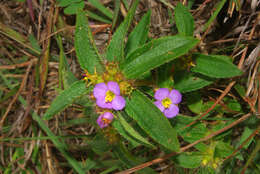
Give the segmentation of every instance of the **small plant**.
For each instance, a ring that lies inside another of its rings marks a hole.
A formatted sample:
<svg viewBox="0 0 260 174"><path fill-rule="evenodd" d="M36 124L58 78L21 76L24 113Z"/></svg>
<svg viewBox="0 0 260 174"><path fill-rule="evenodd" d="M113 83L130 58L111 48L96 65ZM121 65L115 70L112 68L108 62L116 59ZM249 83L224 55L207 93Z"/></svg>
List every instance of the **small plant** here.
<svg viewBox="0 0 260 174"><path fill-rule="evenodd" d="M85 95L93 95L92 101L96 113L101 115L97 118L97 125L102 129L114 130L121 138L116 139L117 142L113 142L114 146L119 146L120 152L124 151L120 146L125 140L134 146L153 144L150 148L157 144L168 150L175 152L181 152L178 136L182 137L187 142L192 143L207 135L210 131L224 126L226 124L220 122L211 128L207 128L204 123L197 123L185 129L185 125L191 123L197 117L182 116L182 107L178 107L182 99L182 93L193 92L211 84L219 78L224 78L240 76L242 73L231 61L229 57L221 55L207 55L195 52L194 49L199 42L193 35L194 28L193 19L187 8L179 3L175 10L175 17L177 28L179 32L177 35L164 37L152 40L148 42L148 31L150 20L150 11L147 12L137 26L131 32L125 44L125 39L139 1L134 1L129 13L113 35L111 40L104 55L100 55L95 45L88 23L85 12L78 9L76 23L75 44L76 54L81 68L86 72L82 80L74 82L55 99L52 104L43 117L45 120L49 120L56 114L60 112L79 97ZM182 153L175 158L174 161L185 168L207 167L215 170L221 166L221 161L233 152L231 145L218 139L213 145L209 145L201 143L196 146L197 150L192 153ZM151 93L139 87L137 82L145 75L151 76L150 71L155 70L165 66L163 74L159 73L157 78L169 80L168 84L163 81L149 81L153 83L146 87L150 90L157 92ZM189 70L178 67L182 61L185 65L185 57L191 57L192 65ZM170 75L170 68L175 67L176 71ZM131 125L130 120L136 121L136 125ZM157 91L152 86L159 87ZM64 103L64 96L68 102ZM143 129L144 132L140 132L139 128ZM197 112L203 112L201 109ZM154 99L150 98L154 95Z"/></svg>
<svg viewBox="0 0 260 174"><path fill-rule="evenodd" d="M91 8L85 8L87 2L83 0L57 0L56 5L64 8L63 15L75 15L75 32L74 39L69 39L75 48L76 58L78 64L81 69L81 76L72 73L63 52L62 39L57 35L56 39L60 48L59 77L59 93L41 117L32 111L32 117L68 162L75 172L82 174L89 173L93 170L104 173L133 172L150 174L162 172L152 165L168 160L167 166L174 166L171 173L243 173L244 169L236 168L237 160L244 160L245 156L241 153L240 149L245 149L250 146L256 146L246 164L246 169L253 159L258 159L259 141L252 143L259 130L257 112L254 105L258 99L250 100L246 97L244 87L236 82L246 83L239 77L243 77L242 60L237 61L228 56L219 54L220 50L212 54L202 53L200 47L203 43L204 35L200 39L195 33L196 25L188 7L179 2L174 8L174 15L171 15L172 9L168 8L175 34L157 38L150 38L149 29L151 21L151 12L149 9L134 26L133 21L140 0L133 0L131 6L127 6L127 1L114 1L114 13L105 7L100 1L92 0L87 1ZM58 115L75 103L81 118L69 120L64 119L65 124L81 124L82 119L91 129L87 135L75 137L76 141L85 145L83 155L71 155L71 151L77 151L78 146L68 145L64 139L54 135L58 132L62 132L57 123L55 134L49 127L53 120L61 120ZM102 53L97 48L89 22L89 18L101 21L111 28L113 32L106 48ZM207 33L210 26L227 1L223 0L216 5L216 10L204 25L200 27L201 32ZM118 23L117 19L122 3L127 13L121 23L116 27ZM44 87L47 77L47 68L39 67L39 71L43 71L40 94ZM249 171L260 172L259 164L254 163ZM241 135L231 128L241 123ZM46 142L46 149L48 156L51 148ZM239 8L239 2L234 0L229 3L234 4ZM227 95L233 86L234 94ZM21 149L15 153L24 155ZM41 56L41 48L36 52ZM165 5L170 4L165 1L161 1ZM6 173L12 168L8 164L8 169ZM220 87L227 85L226 90ZM30 131L34 132L36 128L34 127ZM48 163L53 162L48 159Z"/></svg>

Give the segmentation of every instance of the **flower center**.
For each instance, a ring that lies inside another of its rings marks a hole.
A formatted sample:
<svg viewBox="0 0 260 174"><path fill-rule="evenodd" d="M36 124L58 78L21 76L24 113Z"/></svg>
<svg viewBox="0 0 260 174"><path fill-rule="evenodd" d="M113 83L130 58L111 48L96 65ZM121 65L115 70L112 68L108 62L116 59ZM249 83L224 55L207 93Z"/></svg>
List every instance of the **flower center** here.
<svg viewBox="0 0 260 174"><path fill-rule="evenodd" d="M106 92L105 102L107 102L105 103L110 102L114 99L115 95L114 93L109 90Z"/></svg>
<svg viewBox="0 0 260 174"><path fill-rule="evenodd" d="M104 118L102 118L102 122L105 124L110 124L111 122L111 120Z"/></svg>
<svg viewBox="0 0 260 174"><path fill-rule="evenodd" d="M162 100L162 104L165 108L169 108L172 103L172 102L168 97Z"/></svg>

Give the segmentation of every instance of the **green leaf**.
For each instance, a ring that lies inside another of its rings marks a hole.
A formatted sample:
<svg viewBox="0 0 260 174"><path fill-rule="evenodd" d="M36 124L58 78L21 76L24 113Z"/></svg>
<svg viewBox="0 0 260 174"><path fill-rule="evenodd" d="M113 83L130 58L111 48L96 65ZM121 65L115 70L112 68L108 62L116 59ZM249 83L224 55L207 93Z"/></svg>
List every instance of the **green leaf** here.
<svg viewBox="0 0 260 174"><path fill-rule="evenodd" d="M118 119L115 119L112 123L113 127L117 130L119 134L132 144L133 148L137 147L138 146L142 144L139 142L134 138L130 135L128 133L124 128L121 123L120 123Z"/></svg>
<svg viewBox="0 0 260 174"><path fill-rule="evenodd" d="M178 90L183 93L188 92L194 91L204 87L208 85L209 85L214 82L214 79L198 74L190 72L184 71L179 71L174 74L174 88Z"/></svg>
<svg viewBox="0 0 260 174"><path fill-rule="evenodd" d="M134 16L136 8L139 2L139 0L135 0L137 1L134 1L132 6L123 22L120 25L116 31L113 35L112 39L107 49L107 53L106 57L108 61L115 61L119 62L123 60L124 54L124 45L125 47L124 41L128 30Z"/></svg>
<svg viewBox="0 0 260 174"><path fill-rule="evenodd" d="M113 13L109 10L101 3L100 4L99 0L89 0L90 3L102 13L111 19L113 18Z"/></svg>
<svg viewBox="0 0 260 174"><path fill-rule="evenodd" d="M74 102L74 100L90 91L90 88L86 88L85 82L83 81L75 81L71 86L60 93L54 100L51 105L46 112L43 117L45 120L49 120L50 119L56 114L62 111L68 106Z"/></svg>
<svg viewBox="0 0 260 174"><path fill-rule="evenodd" d="M168 63L167 63L161 66L156 69L156 83L159 88L172 88L173 84L172 74L171 69L172 71L172 64L173 66L172 62Z"/></svg>
<svg viewBox="0 0 260 174"><path fill-rule="evenodd" d="M193 143L193 142L202 138L205 137L208 131L205 124L203 123L197 123L190 127L185 129L182 128L186 126L186 125L190 123L196 119L196 117L193 117L181 115L179 114L172 122L173 126L177 131L178 135L182 137L186 142ZM195 148L203 152L207 149L207 146L203 143L202 142L196 145L195 144Z"/></svg>
<svg viewBox="0 0 260 174"><path fill-rule="evenodd" d="M88 144L94 152L100 155L101 155L110 150L111 149L111 145L108 142L104 136L104 134L102 133L98 133L91 141L87 141Z"/></svg>
<svg viewBox="0 0 260 174"><path fill-rule="evenodd" d="M127 41L125 50L126 56L134 50L145 43L148 37L149 28L151 15L151 10L149 10L142 18L140 22L138 24L133 30L130 34Z"/></svg>
<svg viewBox="0 0 260 174"><path fill-rule="evenodd" d="M216 157L220 158L224 158L230 155L231 155L234 150L232 146L227 143L220 141L218 141L215 148L214 156L216 159Z"/></svg>
<svg viewBox="0 0 260 174"><path fill-rule="evenodd" d="M102 22L109 24L113 23L108 19L103 16L100 16L95 13L94 13L90 11L87 10L85 11L88 17L96 20Z"/></svg>
<svg viewBox="0 0 260 174"><path fill-rule="evenodd" d="M60 8L61 7L65 7L71 5L71 4L80 2L83 0L58 0Z"/></svg>
<svg viewBox="0 0 260 174"><path fill-rule="evenodd" d="M182 167L187 168L196 168L200 166L201 165L202 157L203 157L200 153L196 152L186 152L182 153L180 155L176 156L174 161Z"/></svg>
<svg viewBox="0 0 260 174"><path fill-rule="evenodd" d="M255 130L250 129L247 127L245 127L239 142L238 146L242 144L254 131ZM242 147L245 149L247 149L249 145L250 145L254 138L252 138Z"/></svg>
<svg viewBox="0 0 260 174"><path fill-rule="evenodd" d="M88 21L86 17L84 12L80 10L77 14L76 21L75 41L75 45L76 53L79 63L82 69L87 70L88 72L93 74L96 70L97 72L101 72L103 71L103 67L101 63L101 59L98 53L96 46L95 46L91 31L88 25Z"/></svg>
<svg viewBox="0 0 260 174"><path fill-rule="evenodd" d="M127 99L126 110L127 114L133 118L135 120L136 120L140 127L157 142L161 144L165 147L171 150L175 151L179 151L180 146L177 138L177 134L175 129L171 126L169 121L168 120L158 108L153 104L151 100L150 100L140 92L138 91L134 91L131 96L130 99Z"/></svg>
<svg viewBox="0 0 260 174"><path fill-rule="evenodd" d="M196 54L196 66L191 70L194 72L200 73L207 76L217 78L225 78L237 76L242 75L242 71L237 68L230 60L230 58L226 56L214 55L210 55Z"/></svg>
<svg viewBox="0 0 260 174"><path fill-rule="evenodd" d="M114 12L112 24L112 29L110 30L113 30L116 24L118 17L118 16L120 9L121 2L120 1L122 0L115 0L114 3Z"/></svg>
<svg viewBox="0 0 260 174"><path fill-rule="evenodd" d="M204 26L203 29L203 31L206 31L207 28L210 27L210 26L218 15L225 4L227 0L222 0L218 2L213 9L215 10L208 21L207 22Z"/></svg>
<svg viewBox="0 0 260 174"><path fill-rule="evenodd" d="M41 48L38 43L38 42L35 37L31 34L30 34L28 38L32 47L33 48L39 52L41 52Z"/></svg>
<svg viewBox="0 0 260 174"><path fill-rule="evenodd" d="M172 36L156 39L148 43L132 52L121 65L121 70L122 68L123 72L127 78L136 78L149 71L155 68L176 58L187 53L190 49L194 47L198 41L198 40L191 37L187 37L178 35L176 36Z"/></svg>
<svg viewBox="0 0 260 174"><path fill-rule="evenodd" d="M188 93L186 96L188 108L194 113L199 114L200 114L204 111L202 110L203 108L203 102L202 98L200 94L201 93L197 91L193 91L195 92Z"/></svg>
<svg viewBox="0 0 260 174"><path fill-rule="evenodd" d="M118 119L120 123L127 132L133 137L137 140L141 142L143 142L141 143L149 147L154 147L154 146L137 132L124 118L118 111Z"/></svg>
<svg viewBox="0 0 260 174"><path fill-rule="evenodd" d="M175 9L175 17L176 25L178 30L181 35L190 36L194 35L193 34L194 28L194 21L192 16L187 7L181 4L183 3L178 3Z"/></svg>
<svg viewBox="0 0 260 174"><path fill-rule="evenodd" d="M64 9L64 13L69 15L76 14L78 10L82 10L84 7L85 6L84 1L79 1L81 2L76 2L71 4Z"/></svg>

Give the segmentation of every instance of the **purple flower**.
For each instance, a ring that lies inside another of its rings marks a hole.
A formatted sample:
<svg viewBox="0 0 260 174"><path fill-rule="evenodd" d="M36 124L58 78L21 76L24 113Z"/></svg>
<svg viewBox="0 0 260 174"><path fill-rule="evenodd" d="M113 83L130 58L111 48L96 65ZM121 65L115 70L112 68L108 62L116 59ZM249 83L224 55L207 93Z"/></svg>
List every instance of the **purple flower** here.
<svg viewBox="0 0 260 174"><path fill-rule="evenodd" d="M114 117L112 113L108 112L105 112L105 113L99 116L96 122L97 122L97 123L100 127L102 130L105 126L106 128L112 121Z"/></svg>
<svg viewBox="0 0 260 174"><path fill-rule="evenodd" d="M157 101L154 102L154 103L164 114L167 118L172 118L176 116L179 112L179 109L177 105L176 104L180 103L182 99L182 97L181 93L177 90L174 89L170 91L169 90L168 88L159 88L155 93L154 97Z"/></svg>
<svg viewBox="0 0 260 174"><path fill-rule="evenodd" d="M108 84L102 83L96 84L93 91L94 96L96 99L96 103L99 107L104 108L118 110L122 110L125 106L125 99L121 96L120 95L120 90L119 85L115 82L111 81L107 83Z"/></svg>

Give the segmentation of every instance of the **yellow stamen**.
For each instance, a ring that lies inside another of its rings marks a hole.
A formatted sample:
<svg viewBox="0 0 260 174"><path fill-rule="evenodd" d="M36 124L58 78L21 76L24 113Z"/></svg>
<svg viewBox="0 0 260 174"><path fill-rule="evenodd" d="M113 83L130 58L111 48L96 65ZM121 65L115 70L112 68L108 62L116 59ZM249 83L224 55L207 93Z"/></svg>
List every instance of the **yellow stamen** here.
<svg viewBox="0 0 260 174"><path fill-rule="evenodd" d="M112 102L113 98L114 100L115 94L109 90L106 92L105 102L107 103L108 102Z"/></svg>
<svg viewBox="0 0 260 174"><path fill-rule="evenodd" d="M162 104L165 108L169 108L172 103L172 101L168 98L166 98L162 100Z"/></svg>

